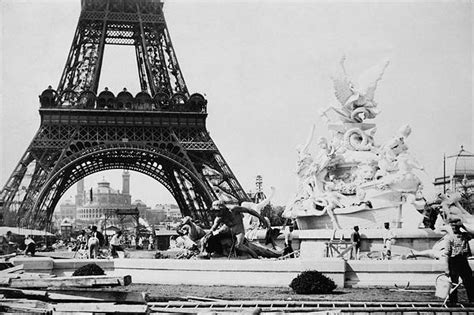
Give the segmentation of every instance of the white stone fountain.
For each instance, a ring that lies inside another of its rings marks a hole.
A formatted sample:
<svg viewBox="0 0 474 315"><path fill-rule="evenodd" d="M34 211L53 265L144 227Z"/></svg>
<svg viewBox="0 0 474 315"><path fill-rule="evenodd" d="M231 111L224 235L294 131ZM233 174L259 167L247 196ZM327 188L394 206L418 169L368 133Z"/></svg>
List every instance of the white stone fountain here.
<svg viewBox="0 0 474 315"><path fill-rule="evenodd" d="M380 145L374 142L376 124L367 122L376 117L379 112L374 99L374 92L389 62L385 61L365 71L355 83L346 74L343 58L341 62L342 73L333 78L336 97L340 103L338 107L330 107L321 114L328 120L328 129L332 134L331 139L318 138L319 151L313 156L308 150L313 138L314 126L306 144L298 150L299 156L297 175L299 179L298 191L286 208L285 215L296 218L300 229L348 229L356 225L365 228L380 226L385 222L391 222L393 227L415 229L421 225L423 217L418 210L423 209L422 188L420 180L413 170L424 170L409 154L406 142L412 129L407 125L401 127L393 138Z"/></svg>

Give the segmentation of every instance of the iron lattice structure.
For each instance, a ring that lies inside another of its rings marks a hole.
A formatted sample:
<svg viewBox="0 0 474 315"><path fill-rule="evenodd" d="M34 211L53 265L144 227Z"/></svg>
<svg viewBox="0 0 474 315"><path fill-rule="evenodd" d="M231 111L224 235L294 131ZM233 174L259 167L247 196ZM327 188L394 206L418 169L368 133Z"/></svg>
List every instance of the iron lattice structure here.
<svg viewBox="0 0 474 315"><path fill-rule="evenodd" d="M108 169L125 169L137 171L150 176L167 188L176 200L183 214L208 224L211 219L207 210L217 197L214 188L218 187L241 201L249 199L206 130L207 100L200 94L189 94L173 48L162 10L163 2L155 0L82 0L82 9L67 61L57 89L49 88L40 95L41 126L0 193L0 205L3 223L35 228L44 228L51 220L53 212L60 198L74 183L91 174ZM122 45L133 45L135 48L141 91L134 96L125 89L116 95L107 89L97 93L105 44Z"/></svg>
<svg viewBox="0 0 474 315"><path fill-rule="evenodd" d="M254 198L252 198L254 203L259 203L266 199L266 196L263 191L263 178L261 175L257 175L256 178L256 192L254 196L251 196Z"/></svg>

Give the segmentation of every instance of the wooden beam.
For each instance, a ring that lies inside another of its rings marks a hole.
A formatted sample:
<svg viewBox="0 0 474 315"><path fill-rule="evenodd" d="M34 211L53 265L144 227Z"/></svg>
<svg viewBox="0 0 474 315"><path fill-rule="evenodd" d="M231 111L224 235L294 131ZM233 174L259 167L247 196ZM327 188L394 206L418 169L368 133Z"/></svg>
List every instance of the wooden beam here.
<svg viewBox="0 0 474 315"><path fill-rule="evenodd" d="M37 288L60 287L92 287L115 286L125 286L131 284L131 275L125 276L88 276L66 277L49 278L33 279L10 279L10 287L17 288Z"/></svg>
<svg viewBox="0 0 474 315"><path fill-rule="evenodd" d="M59 312L79 312L102 313L114 313L137 314L147 314L148 310L148 305L132 305L109 303L62 303L53 305L54 311Z"/></svg>
<svg viewBox="0 0 474 315"><path fill-rule="evenodd" d="M47 293L46 291L34 290L26 290L10 288L0 288L0 293L3 294L5 298L9 298L13 299L17 298L24 299L35 299L43 301L47 299Z"/></svg>
<svg viewBox="0 0 474 315"><path fill-rule="evenodd" d="M60 287L56 288L48 288L48 292L52 298L51 293L68 295L77 297L88 298L92 298L99 299L104 302L119 302L129 304L146 304L146 293L142 292L129 292L114 290L86 288L73 288L65 287L63 288Z"/></svg>
<svg viewBox="0 0 474 315"><path fill-rule="evenodd" d="M14 253L10 253L12 254L0 255L0 259L8 260L8 259L16 256L18 254Z"/></svg>
<svg viewBox="0 0 474 315"><path fill-rule="evenodd" d="M25 265L21 264L20 265L14 266L0 271L0 277L2 277L4 275L16 272L22 271Z"/></svg>
<svg viewBox="0 0 474 315"><path fill-rule="evenodd" d="M56 288L53 290L32 290L13 288L0 288L0 294L3 294L5 298L36 299L36 300L56 302L119 302L122 304L146 304L146 293L130 292L116 291L100 289L97 290L89 288L82 289L78 288L77 289L71 288Z"/></svg>
<svg viewBox="0 0 474 315"><path fill-rule="evenodd" d="M0 309L9 312L14 312L16 313L21 312L25 312L37 314L45 314L51 311L52 309L48 303L40 301L20 299L0 299Z"/></svg>

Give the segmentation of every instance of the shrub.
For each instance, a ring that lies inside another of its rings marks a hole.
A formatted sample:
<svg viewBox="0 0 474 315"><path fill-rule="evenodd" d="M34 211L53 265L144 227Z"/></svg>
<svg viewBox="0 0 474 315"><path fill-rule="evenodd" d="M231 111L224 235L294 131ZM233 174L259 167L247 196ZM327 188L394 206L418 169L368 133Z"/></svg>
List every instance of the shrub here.
<svg viewBox="0 0 474 315"><path fill-rule="evenodd" d="M96 264L88 264L81 267L76 270L75 271L72 276L81 276L100 275L105 275L105 273L103 269L99 266Z"/></svg>
<svg viewBox="0 0 474 315"><path fill-rule="evenodd" d="M337 287L333 280L325 276L321 273L317 271L313 270L303 272L293 279L289 286L298 294L325 294L330 293Z"/></svg>

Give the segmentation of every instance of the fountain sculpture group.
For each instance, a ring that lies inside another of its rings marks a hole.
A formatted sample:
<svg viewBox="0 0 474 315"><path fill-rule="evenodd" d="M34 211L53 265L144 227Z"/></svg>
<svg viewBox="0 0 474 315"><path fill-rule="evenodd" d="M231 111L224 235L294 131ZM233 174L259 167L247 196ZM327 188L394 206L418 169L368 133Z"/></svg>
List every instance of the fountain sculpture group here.
<svg viewBox="0 0 474 315"><path fill-rule="evenodd" d="M319 151L314 156L309 150L314 134L314 125L305 144L298 148L298 160L297 167L298 185L296 194L288 203L284 216L296 218L300 229L350 229L356 225L362 228L382 227L385 222L390 222L392 227L413 230L423 227L423 210L426 204L419 175L424 169L410 154L406 141L412 132L409 125L402 125L392 138L379 145L374 140L376 125L370 122L379 114L377 103L373 100L377 85L389 64L388 60L380 63L362 73L356 82L346 74L343 57L341 61L341 72L333 78L335 94L340 104L336 107L331 106L322 112L331 135L331 139L321 138L317 141ZM445 220L450 216L460 216L466 224L473 218L456 202L457 194L442 196L441 219Z"/></svg>

